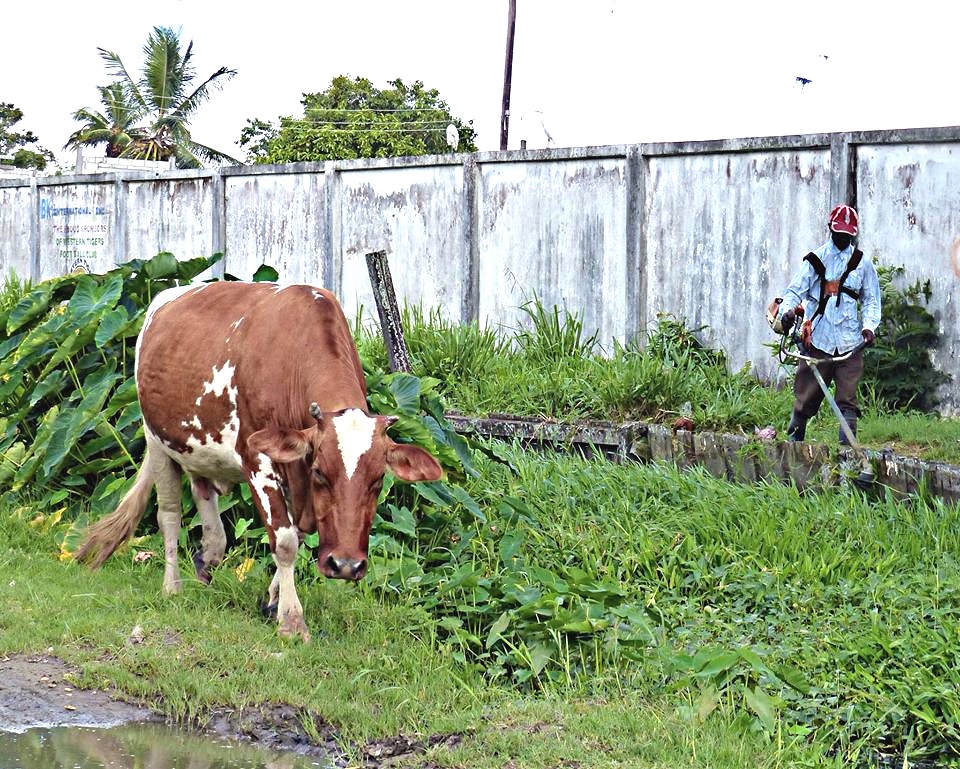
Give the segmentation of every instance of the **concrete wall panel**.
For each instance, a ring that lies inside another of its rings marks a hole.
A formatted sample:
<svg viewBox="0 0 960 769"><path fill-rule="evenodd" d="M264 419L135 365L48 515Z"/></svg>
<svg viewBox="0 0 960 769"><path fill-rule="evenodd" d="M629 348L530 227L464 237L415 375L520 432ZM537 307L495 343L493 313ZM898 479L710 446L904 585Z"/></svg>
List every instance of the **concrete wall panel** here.
<svg viewBox="0 0 960 769"><path fill-rule="evenodd" d="M463 206L464 184L463 165L441 165L349 170L340 171L340 204L336 213L341 225L340 236L336 253L339 260L339 294L348 318L352 318L362 305L365 316L376 318L376 307L370 285L365 254L380 250L386 250L398 303L441 309L445 317L456 322L463 320L460 313L463 292L469 289L469 265L464 250L467 216Z"/></svg>
<svg viewBox="0 0 960 769"><path fill-rule="evenodd" d="M800 266L803 255L826 240L826 223L830 207L829 150L800 151L778 151L669 156L650 159L647 188L645 260L647 273L646 324L651 331L656 325L658 313L667 313L684 321L691 328L706 327L702 335L708 346L724 349L734 370L750 362L765 380L784 375L764 345L775 339L764 319L765 309L774 296L781 295L794 270Z"/></svg>
<svg viewBox="0 0 960 769"><path fill-rule="evenodd" d="M599 330L598 341L609 350L613 339L625 339L627 265L624 250L626 231L625 156L588 159L574 158L551 162L514 162L483 164L481 170L478 232L479 250L479 316L484 325L503 326L507 331L531 325L519 307L536 296L547 309L557 306L581 316L587 335Z"/></svg>
<svg viewBox="0 0 960 769"><path fill-rule="evenodd" d="M321 262L326 238L324 174L320 173L303 174L267 174L230 177L226 178L226 245L225 270L242 279L250 279L261 263L275 267L284 283L303 282L317 285L324 283Z"/></svg>
<svg viewBox="0 0 960 769"><path fill-rule="evenodd" d="M23 186L0 186L0 271L0 280L5 279L12 270L20 280L32 277L31 250L31 222L34 218L34 205L31 201L31 188L28 184Z"/></svg>
<svg viewBox="0 0 960 769"><path fill-rule="evenodd" d="M213 245L215 224L213 214L212 183L209 177L191 176L186 178L131 181L126 187L126 199L124 203L127 212L124 251L118 260L122 262L137 258L151 258L161 251L169 251L182 260L211 255L214 251Z"/></svg>
<svg viewBox="0 0 960 769"><path fill-rule="evenodd" d="M858 201L862 224L861 247L880 264L906 268L901 284L911 285L918 279L930 279L931 295L927 309L938 319L942 343L934 355L937 368L953 376L953 384L943 389L945 411L960 411L960 237L960 144L917 144L861 146L857 152Z"/></svg>

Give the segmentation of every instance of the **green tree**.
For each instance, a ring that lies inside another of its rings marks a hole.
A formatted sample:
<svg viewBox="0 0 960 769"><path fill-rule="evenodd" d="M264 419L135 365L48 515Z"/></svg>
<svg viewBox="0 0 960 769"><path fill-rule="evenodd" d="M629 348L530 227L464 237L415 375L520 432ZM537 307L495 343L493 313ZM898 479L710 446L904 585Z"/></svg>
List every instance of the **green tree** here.
<svg viewBox="0 0 960 769"><path fill-rule="evenodd" d="M281 117L279 126L257 119L249 119L240 137L240 145L246 149L249 161L255 163L281 163L369 157L387 157L476 151L475 132L471 124L453 116L436 89L427 89L420 80L409 86L398 79L389 82L390 88L379 90L368 79L359 77L353 79L342 75L333 79L329 87L321 93L307 93L301 101L304 108L303 118ZM447 128L452 125L455 129L453 147L449 141Z"/></svg>
<svg viewBox="0 0 960 769"><path fill-rule="evenodd" d="M138 110L135 104L128 99L128 94L123 83L118 81L106 86L98 86L104 108L104 112L84 108L76 111L73 115L74 120L85 123L72 134L63 149L75 149L85 146L95 146L106 142L106 157L118 158L140 133L136 125Z"/></svg>
<svg viewBox="0 0 960 769"><path fill-rule="evenodd" d="M21 132L14 129L23 117L23 112L11 103L0 102L0 165L9 165L19 168L43 170L49 162L54 160L53 153L37 144L38 139L30 130ZM27 145L36 145L28 149Z"/></svg>
<svg viewBox="0 0 960 769"><path fill-rule="evenodd" d="M122 143L119 156L138 159L163 161L174 157L179 168L200 168L202 161L239 163L227 154L195 141L190 134L189 124L200 106L210 98L214 89L219 89L236 74L236 70L221 67L197 85L191 42L182 51L179 33L169 28L156 26L143 46L143 62L139 78L131 76L118 54L102 48L97 48L108 68L117 78L113 85L100 88L101 97L107 107L107 115L79 109L73 117L88 123L72 135L68 147L106 143L108 155Z"/></svg>

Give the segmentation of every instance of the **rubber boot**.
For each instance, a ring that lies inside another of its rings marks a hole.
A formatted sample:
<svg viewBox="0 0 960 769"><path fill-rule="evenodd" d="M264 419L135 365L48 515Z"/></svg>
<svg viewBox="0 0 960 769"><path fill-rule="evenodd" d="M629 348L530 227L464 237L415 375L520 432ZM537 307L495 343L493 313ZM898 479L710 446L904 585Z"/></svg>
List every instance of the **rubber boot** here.
<svg viewBox="0 0 960 769"><path fill-rule="evenodd" d="M857 435L857 413L854 411L846 410L841 412L854 437ZM841 426L839 433L839 445L844 446L849 446L850 444Z"/></svg>
<svg viewBox="0 0 960 769"><path fill-rule="evenodd" d="M805 432L807 419L794 412L787 429L788 440L792 442L802 442L805 438Z"/></svg>

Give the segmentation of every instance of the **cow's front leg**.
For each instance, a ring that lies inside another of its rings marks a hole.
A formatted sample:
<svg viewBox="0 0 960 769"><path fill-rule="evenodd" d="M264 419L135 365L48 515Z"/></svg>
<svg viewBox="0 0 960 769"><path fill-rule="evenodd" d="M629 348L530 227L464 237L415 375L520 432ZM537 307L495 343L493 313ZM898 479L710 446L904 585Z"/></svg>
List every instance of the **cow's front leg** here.
<svg viewBox="0 0 960 769"><path fill-rule="evenodd" d="M274 559L278 570L270 587L270 605L276 600L279 634L287 639L298 635L304 642L309 641L310 635L303 617L303 609L296 591L294 579L295 566L299 543L298 531L293 526L276 529L275 536Z"/></svg>

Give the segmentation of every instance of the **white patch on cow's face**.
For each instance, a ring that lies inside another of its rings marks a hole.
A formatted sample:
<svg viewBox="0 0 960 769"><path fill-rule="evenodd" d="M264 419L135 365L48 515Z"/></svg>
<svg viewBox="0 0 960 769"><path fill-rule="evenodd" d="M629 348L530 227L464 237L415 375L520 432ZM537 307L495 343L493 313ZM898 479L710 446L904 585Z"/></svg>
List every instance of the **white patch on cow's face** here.
<svg viewBox="0 0 960 769"><path fill-rule="evenodd" d="M315 289L312 292L313 298L314 296L315 301L320 301L325 299L325 298L321 292Z"/></svg>
<svg viewBox="0 0 960 769"><path fill-rule="evenodd" d="M258 454L259 465L258 470L250 476L250 487L260 501L269 526L273 526L272 511L269 497L266 493L267 489L279 490L279 486L276 474L271 461L267 455L262 453ZM288 510L288 518L292 527L292 519Z"/></svg>
<svg viewBox="0 0 960 769"><path fill-rule="evenodd" d="M338 444L348 480L355 471L360 458L371 446L376 420L368 416L358 409L349 409L332 420L336 431Z"/></svg>
<svg viewBox="0 0 960 769"><path fill-rule="evenodd" d="M238 320L234 322L231 326L234 331L238 328L243 321L245 316L241 316Z"/></svg>

